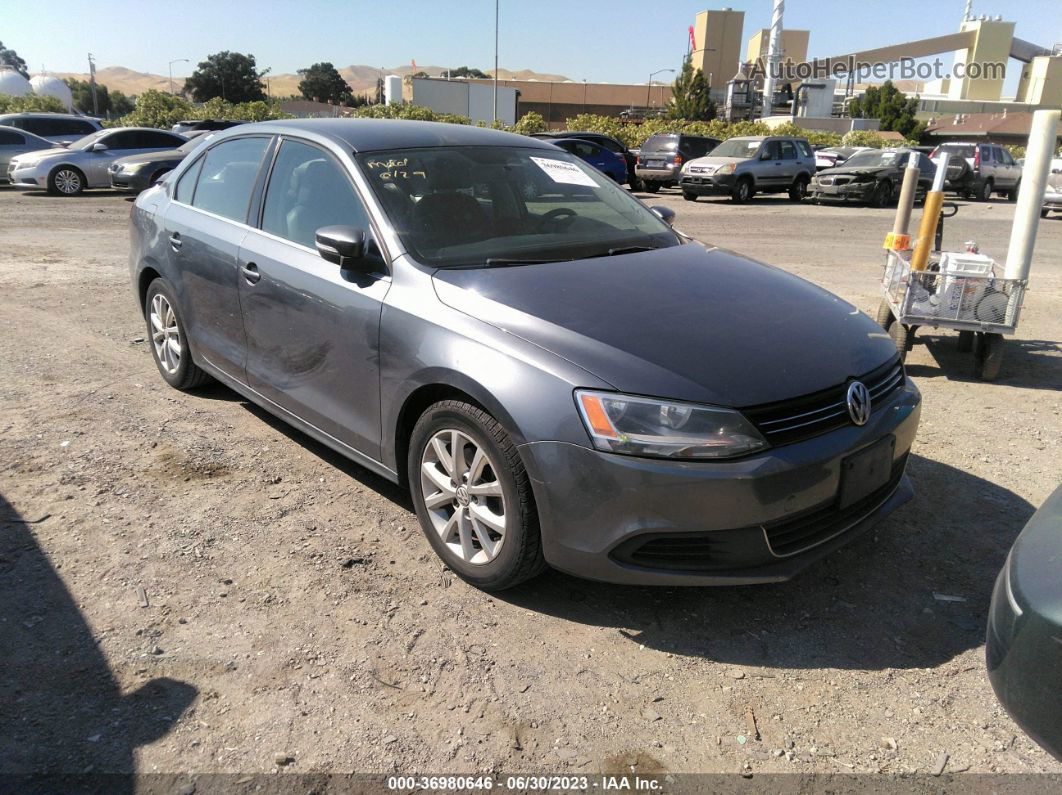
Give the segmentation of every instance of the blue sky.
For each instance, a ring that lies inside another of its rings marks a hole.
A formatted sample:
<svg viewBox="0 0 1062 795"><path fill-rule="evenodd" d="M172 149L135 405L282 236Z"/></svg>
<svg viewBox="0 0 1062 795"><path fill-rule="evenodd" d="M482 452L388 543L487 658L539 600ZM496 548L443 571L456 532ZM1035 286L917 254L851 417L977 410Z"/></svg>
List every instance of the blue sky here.
<svg viewBox="0 0 1062 795"><path fill-rule="evenodd" d="M415 60L421 65L493 67L494 0L375 0L289 0L285 2L234 0L158 2L127 0L0 0L0 39L25 59L32 70L87 71L85 53L93 51L98 67L113 65L164 75L170 59L189 58L193 64L174 64L174 75L186 75L206 54L224 49L254 53L260 65L284 74L318 61L391 67ZM728 6L745 11L745 40L758 28L769 26L771 0L708 2L701 0L582 0L501 0L500 66L563 74L574 80L643 83L651 71L679 65L686 48L687 30L698 10ZM824 56L957 31L964 0L787 0L785 26L811 30L809 55ZM974 0L974 14L999 14L1017 23L1015 35L1048 47L1062 40L1062 2L1058 0ZM1016 82L1014 61L1008 69L1008 89Z"/></svg>

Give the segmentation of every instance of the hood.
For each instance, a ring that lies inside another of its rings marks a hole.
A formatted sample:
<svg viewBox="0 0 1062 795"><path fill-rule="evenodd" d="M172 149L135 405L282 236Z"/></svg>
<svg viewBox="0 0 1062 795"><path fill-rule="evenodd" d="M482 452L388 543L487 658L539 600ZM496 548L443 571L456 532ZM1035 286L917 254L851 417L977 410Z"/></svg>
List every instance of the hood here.
<svg viewBox="0 0 1062 795"><path fill-rule="evenodd" d="M817 176L850 175L879 174L883 172L894 170L894 167L885 165L869 167L859 167L849 168L842 164L837 166L827 168L817 172Z"/></svg>
<svg viewBox="0 0 1062 795"><path fill-rule="evenodd" d="M184 158L185 154L175 149L173 150L164 150L149 152L121 157L115 161L115 165L130 165L173 160L178 162Z"/></svg>
<svg viewBox="0 0 1062 795"><path fill-rule="evenodd" d="M73 153L68 149L64 147L55 147L22 153L16 156L19 164L24 166L36 164L49 158L55 158L70 157Z"/></svg>
<svg viewBox="0 0 1062 795"><path fill-rule="evenodd" d="M791 274L730 252L694 243L648 252L567 262L499 268L436 271L432 279L441 302L535 344L578 365L623 392L744 408L790 398L841 384L884 363L897 355L894 345L881 328L847 302Z"/></svg>
<svg viewBox="0 0 1062 795"><path fill-rule="evenodd" d="M704 157L698 158L688 161L687 166L720 166L726 164L737 164L749 160L749 158L739 157L725 157L721 156L715 157L709 155Z"/></svg>

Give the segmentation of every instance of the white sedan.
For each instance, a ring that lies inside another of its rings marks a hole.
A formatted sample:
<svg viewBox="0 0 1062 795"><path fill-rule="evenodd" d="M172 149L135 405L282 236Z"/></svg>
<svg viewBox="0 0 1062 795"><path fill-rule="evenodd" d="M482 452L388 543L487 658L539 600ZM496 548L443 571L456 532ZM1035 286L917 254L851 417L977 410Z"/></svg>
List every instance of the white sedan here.
<svg viewBox="0 0 1062 795"><path fill-rule="evenodd" d="M19 155L11 159L8 169L9 180L16 187L30 189L45 189L54 194L77 195L87 188L111 187L108 167L118 158L159 150L175 149L187 141L185 137L158 129L126 127L103 130L86 136L61 149L50 149Z"/></svg>

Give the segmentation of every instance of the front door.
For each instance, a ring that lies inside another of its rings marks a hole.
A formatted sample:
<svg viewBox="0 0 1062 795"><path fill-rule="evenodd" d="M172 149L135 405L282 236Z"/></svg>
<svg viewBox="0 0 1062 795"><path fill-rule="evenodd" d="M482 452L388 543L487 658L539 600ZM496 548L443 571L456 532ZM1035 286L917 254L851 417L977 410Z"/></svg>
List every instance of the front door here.
<svg viewBox="0 0 1062 795"><path fill-rule="evenodd" d="M342 165L316 145L285 138L276 156L263 202L261 230L252 230L241 245L239 288L247 346L246 368L249 385L263 396L336 439L375 459L380 459L379 332L382 302L391 283L374 241L368 245L381 271L374 275L344 270L319 256L314 243L315 231L325 225L356 226L371 240L369 217Z"/></svg>

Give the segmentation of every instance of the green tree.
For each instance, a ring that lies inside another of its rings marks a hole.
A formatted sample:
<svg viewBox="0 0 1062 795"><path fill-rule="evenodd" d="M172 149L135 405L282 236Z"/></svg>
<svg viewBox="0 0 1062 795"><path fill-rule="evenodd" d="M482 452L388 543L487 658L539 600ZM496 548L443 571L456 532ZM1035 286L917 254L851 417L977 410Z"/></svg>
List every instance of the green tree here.
<svg viewBox="0 0 1062 795"><path fill-rule="evenodd" d="M199 63L195 71L185 82L184 90L190 92L194 101L203 102L216 97L235 103L259 101L266 100L264 85L261 79L269 70L258 71L254 55L225 51L208 55L206 60Z"/></svg>
<svg viewBox="0 0 1062 795"><path fill-rule="evenodd" d="M491 76L478 69L465 66L461 66L457 68L449 71L449 76L452 78L468 77L470 78L485 79Z"/></svg>
<svg viewBox="0 0 1062 795"><path fill-rule="evenodd" d="M874 86L869 87L862 96L849 103L848 115L853 118L875 118L880 120L880 129L899 132L907 139L918 139L925 130L926 125L915 118L918 108L918 97L909 98L895 87L891 81L887 80L880 87Z"/></svg>
<svg viewBox="0 0 1062 795"><path fill-rule="evenodd" d="M123 92L111 89L108 93L108 102L110 106L110 112L117 116L125 115L131 112L135 109L135 98L126 96Z"/></svg>
<svg viewBox="0 0 1062 795"><path fill-rule="evenodd" d="M513 132L526 135L547 131L547 126L543 117L538 112L530 111L521 116L512 128Z"/></svg>
<svg viewBox="0 0 1062 795"><path fill-rule="evenodd" d="M25 62L13 49L7 48L0 41L0 65L6 65L11 67L25 78L29 78L27 67Z"/></svg>
<svg viewBox="0 0 1062 795"><path fill-rule="evenodd" d="M90 114L94 112L91 85L89 81L85 81L67 77L64 81L71 90L74 108L79 111ZM108 115L112 110L110 93L104 84L97 83L97 91L98 113L102 115ZM129 112L130 109L122 112Z"/></svg>
<svg viewBox="0 0 1062 795"><path fill-rule="evenodd" d="M58 98L51 96L42 96L33 94L22 96L16 96L0 94L0 113L37 112L51 112L64 113L68 110Z"/></svg>
<svg viewBox="0 0 1062 795"><path fill-rule="evenodd" d="M672 87L672 98L668 115L674 119L684 119L694 121L710 121L716 118L716 108L709 95L710 86L702 71L693 67L691 59L688 55L684 60L682 68Z"/></svg>
<svg viewBox="0 0 1062 795"><path fill-rule="evenodd" d="M298 87L303 98L314 101L348 105L353 104L353 95L350 87L331 62L321 62L297 71L303 78Z"/></svg>

